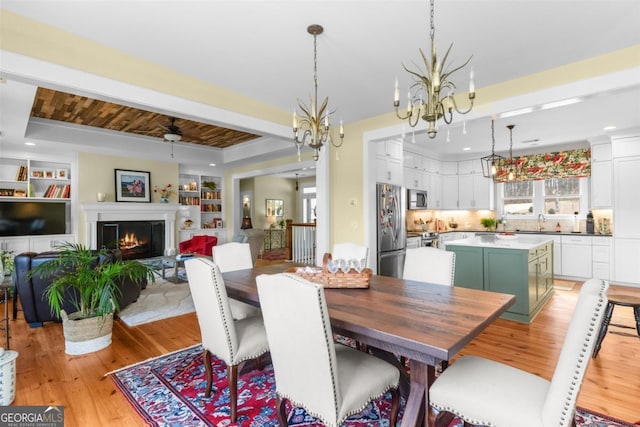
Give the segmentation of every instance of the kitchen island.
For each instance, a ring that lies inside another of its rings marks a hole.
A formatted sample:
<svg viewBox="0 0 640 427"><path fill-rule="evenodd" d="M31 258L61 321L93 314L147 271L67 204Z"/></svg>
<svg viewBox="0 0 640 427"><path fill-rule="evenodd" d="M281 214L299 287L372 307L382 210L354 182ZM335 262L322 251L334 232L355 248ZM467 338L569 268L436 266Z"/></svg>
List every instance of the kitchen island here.
<svg viewBox="0 0 640 427"><path fill-rule="evenodd" d="M508 319L530 323L553 293L553 239L543 236L508 235L501 239L497 235L482 235L466 239L450 241L446 246L446 250L456 252L455 286L512 294L516 296L516 302L501 316Z"/></svg>

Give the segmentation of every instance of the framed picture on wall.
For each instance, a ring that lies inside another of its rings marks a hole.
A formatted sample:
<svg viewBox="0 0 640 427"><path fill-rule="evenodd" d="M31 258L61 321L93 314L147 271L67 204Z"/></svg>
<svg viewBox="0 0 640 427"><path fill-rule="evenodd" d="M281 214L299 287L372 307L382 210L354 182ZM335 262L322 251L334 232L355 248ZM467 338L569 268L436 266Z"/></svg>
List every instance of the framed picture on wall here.
<svg viewBox="0 0 640 427"><path fill-rule="evenodd" d="M283 216L284 212L284 203L282 199L266 199L266 216Z"/></svg>
<svg viewBox="0 0 640 427"><path fill-rule="evenodd" d="M116 202L150 202L150 172L142 171L127 170L115 169L115 186Z"/></svg>

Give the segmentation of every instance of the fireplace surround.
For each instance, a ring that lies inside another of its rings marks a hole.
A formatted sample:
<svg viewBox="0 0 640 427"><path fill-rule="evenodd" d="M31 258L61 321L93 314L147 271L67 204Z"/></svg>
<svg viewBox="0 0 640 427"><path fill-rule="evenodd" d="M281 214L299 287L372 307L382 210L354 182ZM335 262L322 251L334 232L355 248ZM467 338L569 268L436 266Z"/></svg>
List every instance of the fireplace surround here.
<svg viewBox="0 0 640 427"><path fill-rule="evenodd" d="M176 215L178 208L178 204L152 203L122 203L102 202L100 203L82 203L81 208L84 213L85 219L86 241L87 246L92 249L98 249L98 222L137 221L164 221L164 255L172 255L176 253Z"/></svg>

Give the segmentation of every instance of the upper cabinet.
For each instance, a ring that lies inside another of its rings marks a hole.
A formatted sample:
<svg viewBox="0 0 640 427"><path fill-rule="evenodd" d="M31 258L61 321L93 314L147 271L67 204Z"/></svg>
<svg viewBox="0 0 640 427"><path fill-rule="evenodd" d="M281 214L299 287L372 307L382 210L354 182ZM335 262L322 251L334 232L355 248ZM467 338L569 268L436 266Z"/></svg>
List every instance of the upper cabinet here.
<svg viewBox="0 0 640 427"><path fill-rule="evenodd" d="M376 143L376 182L399 185L403 185L402 156L402 141L391 140L378 143Z"/></svg>
<svg viewBox="0 0 640 427"><path fill-rule="evenodd" d="M59 199L70 200L71 194L70 163L52 162L29 159L9 158L0 158L0 198L11 198L20 197L34 199Z"/></svg>
<svg viewBox="0 0 640 427"><path fill-rule="evenodd" d="M611 144L609 142L600 144L593 144L591 148L591 208L610 209L613 204L612 197L613 181L612 157Z"/></svg>

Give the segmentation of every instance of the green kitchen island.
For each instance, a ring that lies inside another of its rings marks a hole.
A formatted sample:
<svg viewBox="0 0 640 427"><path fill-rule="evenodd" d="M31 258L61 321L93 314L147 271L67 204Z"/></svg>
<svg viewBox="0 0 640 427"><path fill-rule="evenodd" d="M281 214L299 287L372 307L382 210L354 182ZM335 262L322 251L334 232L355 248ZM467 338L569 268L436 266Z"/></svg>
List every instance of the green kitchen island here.
<svg viewBox="0 0 640 427"><path fill-rule="evenodd" d="M516 302L501 316L508 319L530 323L553 293L553 240L544 236L509 235L502 239L495 235L482 235L471 238L447 242L446 250L456 252L454 286L465 287L516 295Z"/></svg>

